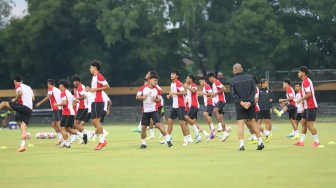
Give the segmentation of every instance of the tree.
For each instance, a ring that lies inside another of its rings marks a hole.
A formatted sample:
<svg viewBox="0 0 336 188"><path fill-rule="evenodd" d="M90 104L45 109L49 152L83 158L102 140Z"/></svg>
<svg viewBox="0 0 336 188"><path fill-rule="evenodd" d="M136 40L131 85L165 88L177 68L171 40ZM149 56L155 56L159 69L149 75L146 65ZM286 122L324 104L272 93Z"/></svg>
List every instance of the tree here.
<svg viewBox="0 0 336 188"><path fill-rule="evenodd" d="M14 5L14 2L11 0L0 0L0 29L5 27L5 26L8 22L11 12L12 9Z"/></svg>

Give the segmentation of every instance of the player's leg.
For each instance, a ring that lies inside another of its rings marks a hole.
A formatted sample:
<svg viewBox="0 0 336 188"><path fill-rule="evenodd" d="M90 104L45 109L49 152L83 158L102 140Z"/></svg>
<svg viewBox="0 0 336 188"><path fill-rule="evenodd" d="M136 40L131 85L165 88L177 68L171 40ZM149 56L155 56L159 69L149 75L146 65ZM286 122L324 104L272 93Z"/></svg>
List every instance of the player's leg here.
<svg viewBox="0 0 336 188"><path fill-rule="evenodd" d="M307 127L308 127L307 123L308 117L308 111L309 110L305 109L302 115L301 125L302 124L301 136L300 140L294 143L294 145L299 146L304 146L304 142L307 131Z"/></svg>
<svg viewBox="0 0 336 188"><path fill-rule="evenodd" d="M218 130L219 132L222 131L222 126L221 124L222 120L221 122L221 117L219 113L219 109L217 105L219 104L217 103L214 108L214 112L216 119L218 123Z"/></svg>
<svg viewBox="0 0 336 188"><path fill-rule="evenodd" d="M91 114L93 121L94 127L95 125L97 135L99 138L99 144L93 149L95 150L99 150L106 146L107 142L105 139L103 132L103 128L100 122L101 115L103 110L104 104L103 102L95 102L93 103L92 104L92 110Z"/></svg>
<svg viewBox="0 0 336 188"><path fill-rule="evenodd" d="M147 147L146 141L146 137L147 135L146 130L150 123L150 118L149 113L143 113L142 116L141 123L142 121L141 133L141 137L142 143L139 149L146 149Z"/></svg>
<svg viewBox="0 0 336 188"><path fill-rule="evenodd" d="M167 142L168 147L171 147L172 145L171 139L170 135L169 135L164 127L160 122L160 114L157 112L153 112L149 113L149 114L154 124L160 131L163 136L165 136L166 144Z"/></svg>
<svg viewBox="0 0 336 188"><path fill-rule="evenodd" d="M308 109L308 116L307 123L307 127L310 131L314 140L314 142L312 146L313 147L318 147L320 144L318 137L316 127L315 129L314 124L316 117L317 109L315 108L313 109Z"/></svg>
<svg viewBox="0 0 336 188"><path fill-rule="evenodd" d="M155 138L154 125L154 123L152 119L150 119L150 123L148 127L147 128L149 127L149 131L150 135L147 139L149 140Z"/></svg>
<svg viewBox="0 0 336 188"><path fill-rule="evenodd" d="M284 105L281 111L280 111L274 108L274 111L277 116L279 117L283 116L281 115L289 110L288 109L287 104L285 107Z"/></svg>

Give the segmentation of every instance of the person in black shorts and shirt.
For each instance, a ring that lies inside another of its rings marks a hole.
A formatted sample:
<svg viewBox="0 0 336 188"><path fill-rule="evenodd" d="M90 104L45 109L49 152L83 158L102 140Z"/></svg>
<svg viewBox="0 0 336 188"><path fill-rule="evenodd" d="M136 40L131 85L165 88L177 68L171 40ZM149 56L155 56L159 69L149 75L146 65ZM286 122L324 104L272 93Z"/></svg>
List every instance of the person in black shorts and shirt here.
<svg viewBox="0 0 336 188"><path fill-rule="evenodd" d="M231 90L231 94L235 102L238 127L238 134L240 145L239 151L245 150L244 143L244 130L245 120L249 121L252 129L253 129L257 136L258 141L258 145L257 150L262 150L264 147L261 135L255 121L255 100L254 102L255 94L255 84L251 76L243 72L243 67L238 63L233 66L233 70L234 76L231 80L230 84Z"/></svg>

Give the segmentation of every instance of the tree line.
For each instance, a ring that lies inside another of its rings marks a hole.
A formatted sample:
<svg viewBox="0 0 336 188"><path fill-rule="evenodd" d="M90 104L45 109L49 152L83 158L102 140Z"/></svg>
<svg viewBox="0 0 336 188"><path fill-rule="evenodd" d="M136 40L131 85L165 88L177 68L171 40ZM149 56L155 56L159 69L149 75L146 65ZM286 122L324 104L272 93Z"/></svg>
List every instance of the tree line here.
<svg viewBox="0 0 336 188"><path fill-rule="evenodd" d="M242 64L248 73L262 76L266 70L273 74L278 70L295 70L301 65L305 65L310 68L336 68L336 5L333 0L318 1L314 0L198 0L104 0L97 1L87 0L42 0L27 0L28 6L28 14L21 18L9 18L11 0L0 0L0 73L2 80L0 88L12 88L11 76L20 73L33 88L42 88L46 85L45 81L49 78L70 78L75 73L81 75L84 80L90 81L89 62L97 58L103 63L102 71L111 86L117 86L138 85L142 84L144 74L149 70L155 70L161 75L160 84L165 85L170 82L169 76L171 69L179 69L183 75L190 73L197 73L205 75L209 71L217 73L222 72L225 78L230 78L232 74L232 65L237 62Z"/></svg>

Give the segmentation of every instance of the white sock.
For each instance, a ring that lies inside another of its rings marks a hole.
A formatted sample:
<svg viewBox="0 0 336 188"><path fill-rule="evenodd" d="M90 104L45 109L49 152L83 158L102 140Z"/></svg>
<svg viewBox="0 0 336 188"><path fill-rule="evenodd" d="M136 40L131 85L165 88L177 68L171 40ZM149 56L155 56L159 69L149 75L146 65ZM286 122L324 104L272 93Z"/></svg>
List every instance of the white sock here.
<svg viewBox="0 0 336 188"><path fill-rule="evenodd" d="M80 132L78 132L77 135L81 138L83 138L83 134Z"/></svg>
<svg viewBox="0 0 336 188"><path fill-rule="evenodd" d="M304 140L306 135L305 134L301 134L300 142L304 142Z"/></svg>
<svg viewBox="0 0 336 188"><path fill-rule="evenodd" d="M193 141L192 137L190 136L192 135L187 135L187 140L191 142Z"/></svg>
<svg viewBox="0 0 336 188"><path fill-rule="evenodd" d="M222 127L222 124L220 123L218 123L218 129L220 130L224 129Z"/></svg>
<svg viewBox="0 0 336 188"><path fill-rule="evenodd" d="M69 146L70 146L70 142L67 140L65 140L64 143L64 145Z"/></svg>
<svg viewBox="0 0 336 188"><path fill-rule="evenodd" d="M105 134L99 134L100 142L100 143L104 143L105 140L104 135Z"/></svg>
<svg viewBox="0 0 336 188"><path fill-rule="evenodd" d="M266 130L265 134L266 134L267 137L270 133L270 131Z"/></svg>
<svg viewBox="0 0 336 188"><path fill-rule="evenodd" d="M104 134L107 132L102 125L103 133Z"/></svg>
<svg viewBox="0 0 336 188"><path fill-rule="evenodd" d="M252 137L253 140L256 140L257 139L256 134L253 134Z"/></svg>
<svg viewBox="0 0 336 188"><path fill-rule="evenodd" d="M299 135L299 134L297 129L296 131L293 132L295 133L291 133L295 135Z"/></svg>
<svg viewBox="0 0 336 188"><path fill-rule="evenodd" d="M212 123L209 125L211 130L214 130L215 129L213 123Z"/></svg>
<svg viewBox="0 0 336 188"><path fill-rule="evenodd" d="M22 140L21 143L21 147L24 147L25 145L25 140Z"/></svg>
<svg viewBox="0 0 336 188"><path fill-rule="evenodd" d="M155 129L149 129L150 135L150 137L155 137L154 130Z"/></svg>
<svg viewBox="0 0 336 188"><path fill-rule="evenodd" d="M223 135L224 137L228 135L229 135L227 131L223 131Z"/></svg>
<svg viewBox="0 0 336 188"><path fill-rule="evenodd" d="M76 139L76 135L71 134L70 138L73 143Z"/></svg>
<svg viewBox="0 0 336 188"><path fill-rule="evenodd" d="M142 145L146 145L146 139L142 139Z"/></svg>
<svg viewBox="0 0 336 188"><path fill-rule="evenodd" d="M294 132L298 132L293 130L295 129L292 129L292 133L290 134L294 135L296 133Z"/></svg>
<svg viewBox="0 0 336 188"><path fill-rule="evenodd" d="M244 146L244 140L239 140L240 146L240 147Z"/></svg>
<svg viewBox="0 0 336 188"><path fill-rule="evenodd" d="M184 136L184 141L188 141L188 140L187 136Z"/></svg>
<svg viewBox="0 0 336 188"><path fill-rule="evenodd" d="M59 140L63 141L63 138L61 133L59 132L58 134L57 132Z"/></svg>
<svg viewBox="0 0 336 188"><path fill-rule="evenodd" d="M193 125L193 127L196 134L198 131L199 131L196 124Z"/></svg>
<svg viewBox="0 0 336 188"><path fill-rule="evenodd" d="M82 132L83 134L87 134L87 132L85 128Z"/></svg>
<svg viewBox="0 0 336 188"><path fill-rule="evenodd" d="M141 122L140 122L137 128L139 130L143 129L142 128Z"/></svg>
<svg viewBox="0 0 336 188"><path fill-rule="evenodd" d="M209 134L204 130L204 131L202 132L205 136Z"/></svg>
<svg viewBox="0 0 336 188"><path fill-rule="evenodd" d="M171 141L171 137L168 133L165 137L166 139L166 141Z"/></svg>
<svg viewBox="0 0 336 188"><path fill-rule="evenodd" d="M315 142L319 143L318 135L316 134L317 135L313 135L314 141Z"/></svg>
<svg viewBox="0 0 336 188"><path fill-rule="evenodd" d="M280 114L281 116L284 112L282 109L280 112Z"/></svg>
<svg viewBox="0 0 336 188"><path fill-rule="evenodd" d="M262 137L257 138L258 140L258 145L261 145L262 143Z"/></svg>
<svg viewBox="0 0 336 188"><path fill-rule="evenodd" d="M96 138L97 134L93 133L93 137L92 140L96 140Z"/></svg>

